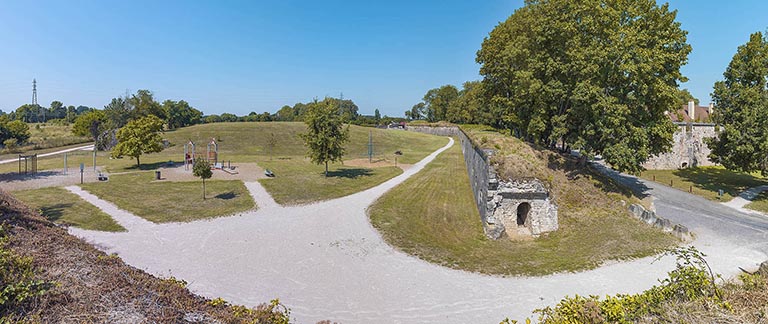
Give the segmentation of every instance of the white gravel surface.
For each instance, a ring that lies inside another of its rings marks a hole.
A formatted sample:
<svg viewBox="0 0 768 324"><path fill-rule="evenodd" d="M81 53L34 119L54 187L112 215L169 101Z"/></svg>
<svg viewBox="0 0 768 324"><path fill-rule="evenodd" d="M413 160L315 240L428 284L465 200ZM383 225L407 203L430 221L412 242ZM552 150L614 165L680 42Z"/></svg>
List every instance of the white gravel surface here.
<svg viewBox="0 0 768 324"><path fill-rule="evenodd" d="M420 170L438 154L454 144L452 139L448 144L396 177L374 188L342 198L304 206L282 207L275 203L257 181L245 183L259 206L257 211L235 216L187 223L151 224L79 189L68 188L114 217L129 232L109 233L70 228L70 232L109 253L117 253L129 264L163 277L172 275L188 281L190 290L207 297L221 297L233 303L253 306L277 297L289 307L299 323L311 323L326 319L343 323L497 323L506 317L521 319L530 316L533 309L555 304L566 295L599 295L637 292L651 287L674 266L674 260L668 257L652 264L653 258L614 263L589 271L528 278L522 277L507 278L483 275L444 268L407 255L390 247L369 223L365 209L384 193ZM728 276L737 273L737 267L758 263L766 257L764 253L720 239L714 232L699 234L696 245L707 254L715 270Z"/></svg>

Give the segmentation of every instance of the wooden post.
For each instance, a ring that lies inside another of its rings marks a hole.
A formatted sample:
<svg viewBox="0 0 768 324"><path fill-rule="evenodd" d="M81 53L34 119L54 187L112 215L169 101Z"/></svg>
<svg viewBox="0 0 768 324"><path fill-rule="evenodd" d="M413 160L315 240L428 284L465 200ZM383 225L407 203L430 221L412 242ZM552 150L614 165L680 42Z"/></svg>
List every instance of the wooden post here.
<svg viewBox="0 0 768 324"><path fill-rule="evenodd" d="M673 181L671 178L670 183L670 187L674 186L673 185Z"/></svg>
<svg viewBox="0 0 768 324"><path fill-rule="evenodd" d="M692 186L690 186L689 189L689 193L692 193Z"/></svg>
<svg viewBox="0 0 768 324"><path fill-rule="evenodd" d="M657 176L653 175L653 181L656 181L656 177Z"/></svg>

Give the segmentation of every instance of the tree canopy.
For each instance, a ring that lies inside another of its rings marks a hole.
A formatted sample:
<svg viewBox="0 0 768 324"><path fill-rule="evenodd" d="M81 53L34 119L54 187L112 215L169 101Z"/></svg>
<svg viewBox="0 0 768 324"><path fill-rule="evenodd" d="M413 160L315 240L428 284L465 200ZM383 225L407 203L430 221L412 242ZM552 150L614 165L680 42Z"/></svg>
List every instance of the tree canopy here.
<svg viewBox="0 0 768 324"><path fill-rule="evenodd" d="M749 172L760 171L764 175L768 175L768 37L758 32L751 35L747 43L739 47L723 75L725 80L715 82L713 97L716 107L714 118L721 128L717 138L710 139L708 144L712 151L709 158L720 163L728 169Z"/></svg>
<svg viewBox="0 0 768 324"><path fill-rule="evenodd" d="M202 179L203 198L205 201L205 180L212 177L212 172L210 168L210 164L204 159L199 157L195 159L193 166L193 175Z"/></svg>
<svg viewBox="0 0 768 324"><path fill-rule="evenodd" d="M112 150L112 157L129 156L136 159L138 167L140 165L140 156L149 153L160 152L163 148L161 135L159 134L163 129L163 121L155 115L148 115L129 122L123 127L118 130L116 135L118 143Z"/></svg>
<svg viewBox="0 0 768 324"><path fill-rule="evenodd" d="M494 123L511 129L524 139L552 147L559 143L564 147L578 148L587 155L600 154L616 169L635 173L640 171L647 157L670 150L674 126L663 112L673 110L678 98L678 82L686 81L680 70L691 50L674 12L665 4L660 6L653 0L628 1L616 0L592 0L575 2L566 0L528 0L525 5L496 27L484 41L477 55L488 114Z"/></svg>
<svg viewBox="0 0 768 324"><path fill-rule="evenodd" d="M102 111L98 110L93 110L82 115L76 118L73 126L72 131L75 135L82 136L86 136L91 137L95 142L101 133L102 126L107 120L106 114Z"/></svg>
<svg viewBox="0 0 768 324"><path fill-rule="evenodd" d="M308 149L307 155L313 163L320 164L325 164L325 175L328 176L328 162L334 162L341 161L345 152L344 143L348 140L349 134L349 129L343 125L344 119L338 112L340 108L336 105L337 101L327 99L309 104L304 120L307 126L307 132L300 135L304 141Z"/></svg>

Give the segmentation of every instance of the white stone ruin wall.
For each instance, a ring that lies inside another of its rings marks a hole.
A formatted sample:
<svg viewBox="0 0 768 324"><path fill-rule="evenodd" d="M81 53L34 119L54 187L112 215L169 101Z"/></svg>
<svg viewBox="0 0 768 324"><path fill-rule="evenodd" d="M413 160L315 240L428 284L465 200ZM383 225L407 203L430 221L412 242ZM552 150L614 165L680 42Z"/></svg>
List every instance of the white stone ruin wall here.
<svg viewBox="0 0 768 324"><path fill-rule="evenodd" d="M493 210L493 218L502 224L508 236L514 236L519 234L517 220L517 211L520 204L526 203L530 204L530 209L524 225L530 232L531 235L538 236L544 233L555 231L559 228L557 217L557 208L548 198L544 199L525 199L503 198L499 195L495 195L494 199L497 203L495 210Z"/></svg>
<svg viewBox="0 0 768 324"><path fill-rule="evenodd" d="M697 124L695 123L690 126L690 132L687 124L678 124L678 129L673 135L673 145L670 152L652 157L643 165L646 169L659 169L666 170L683 168L684 163L686 167L705 166L709 166L716 165L708 157L711 151L704 141L705 138L717 137L714 124Z"/></svg>

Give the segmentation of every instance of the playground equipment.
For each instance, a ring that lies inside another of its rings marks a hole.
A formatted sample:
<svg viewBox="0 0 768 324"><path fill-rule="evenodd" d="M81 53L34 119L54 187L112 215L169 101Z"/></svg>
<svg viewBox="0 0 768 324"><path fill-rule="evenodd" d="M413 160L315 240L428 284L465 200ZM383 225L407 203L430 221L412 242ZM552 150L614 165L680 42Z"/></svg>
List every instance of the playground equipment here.
<svg viewBox="0 0 768 324"><path fill-rule="evenodd" d="M19 166L19 174L26 174L30 173L33 174L37 173L38 159L37 154L27 155L20 155L18 160ZM22 172L22 163L24 167Z"/></svg>
<svg viewBox="0 0 768 324"><path fill-rule="evenodd" d="M207 149L207 162L212 165L217 165L218 159L218 146L214 138L213 137L209 143L208 142Z"/></svg>
<svg viewBox="0 0 768 324"><path fill-rule="evenodd" d="M195 155L195 145L194 143L191 139L189 142L184 145L184 164L185 170L189 170L189 166L193 164L194 163Z"/></svg>

